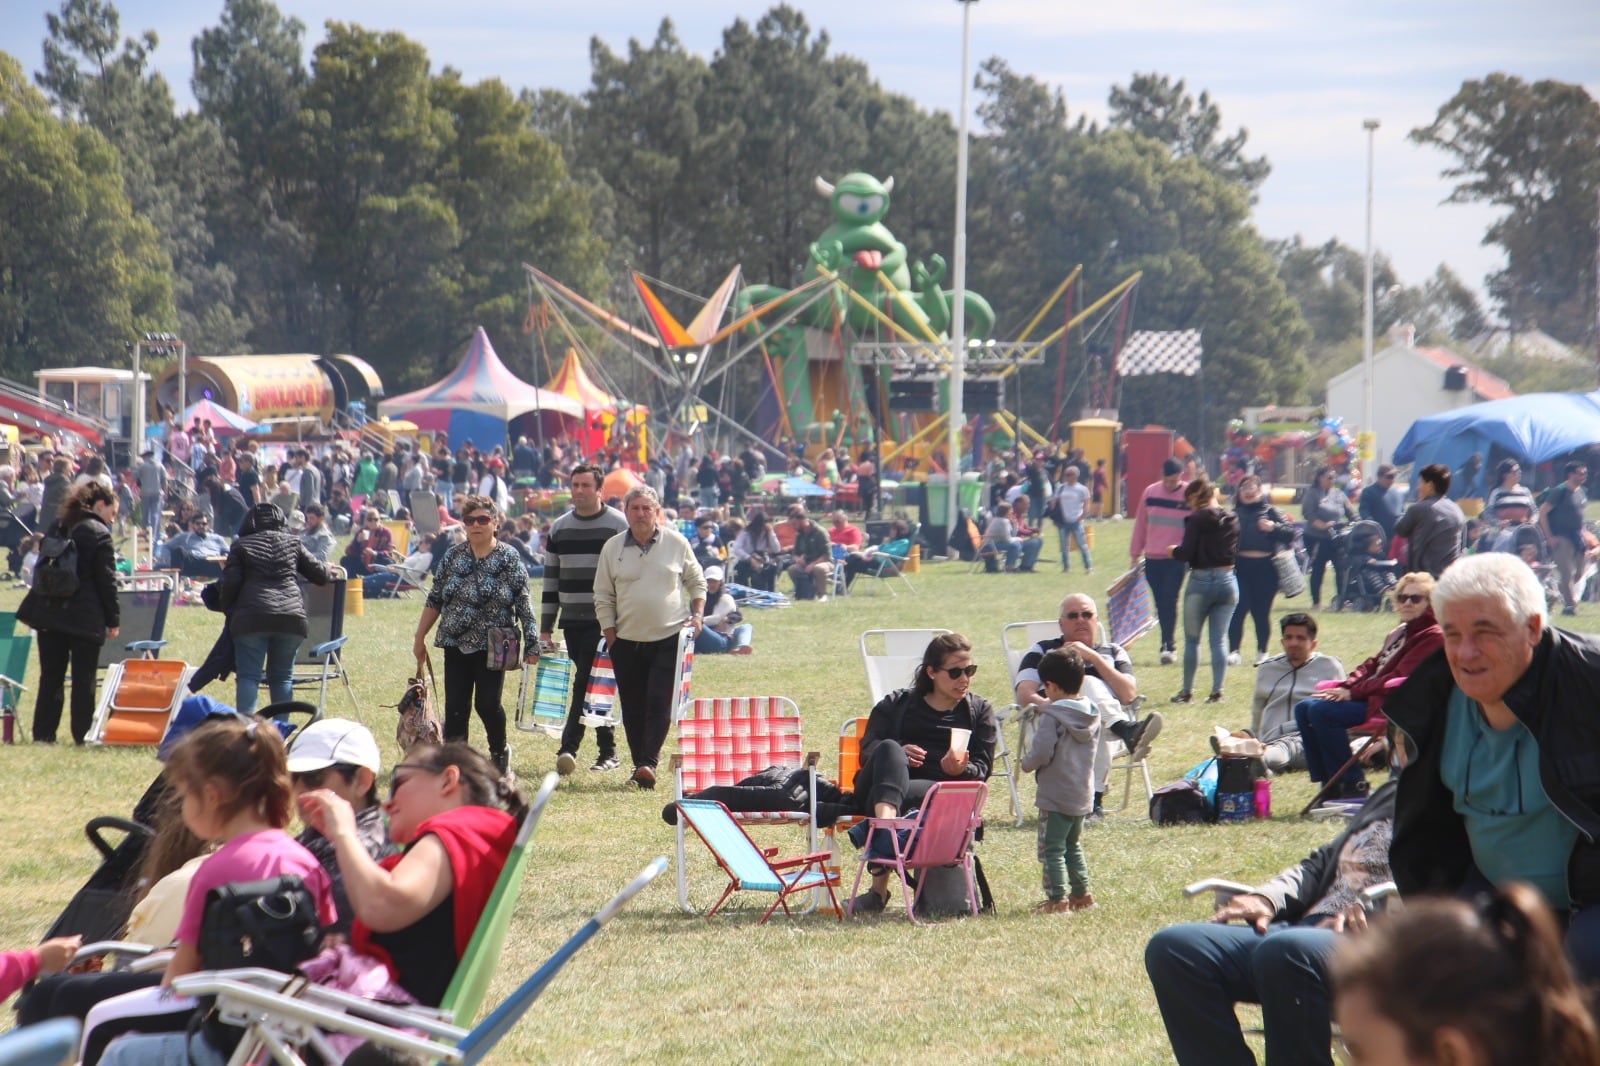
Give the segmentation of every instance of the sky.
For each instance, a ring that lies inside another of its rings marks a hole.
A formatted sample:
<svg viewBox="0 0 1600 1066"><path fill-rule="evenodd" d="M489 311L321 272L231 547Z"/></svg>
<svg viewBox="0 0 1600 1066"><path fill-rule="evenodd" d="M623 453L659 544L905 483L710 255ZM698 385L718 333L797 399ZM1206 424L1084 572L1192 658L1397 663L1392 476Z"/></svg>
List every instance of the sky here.
<svg viewBox="0 0 1600 1066"><path fill-rule="evenodd" d="M1375 117L1373 239L1407 284L1420 284L1443 262L1478 290L1501 258L1480 241L1496 212L1480 205L1447 205L1450 157L1408 141L1409 130L1428 124L1465 80L1495 72L1580 83L1600 98L1600 4L1592 0L1126 0L1088 4L1064 0L979 0L969 8L971 68L993 56L1062 90L1073 114L1104 119L1110 87L1151 72L1184 79L1195 94L1205 89L1222 108L1224 130L1247 129L1249 155L1266 155L1274 169L1261 190L1254 222L1269 239L1301 235L1311 244L1335 237L1358 250L1364 246L1367 140L1362 120ZM651 41L662 18L671 18L685 47L710 59L734 18L755 21L771 4L710 0L590 0L572 4L518 0L277 0L280 9L306 23L308 48L316 45L329 18L402 33L424 44L435 67L452 66L472 81L496 76L511 86L583 91L589 81L589 40L596 35L621 53L630 38ZM959 109L963 4L953 0L792 0L814 28L828 31L833 50L863 59L883 87L952 114ZM153 28L162 40L154 62L189 106L190 40L220 18L222 0L115 0L125 35ZM59 5L38 0L8 0L0 6L0 47L34 71L41 65L46 13Z"/></svg>

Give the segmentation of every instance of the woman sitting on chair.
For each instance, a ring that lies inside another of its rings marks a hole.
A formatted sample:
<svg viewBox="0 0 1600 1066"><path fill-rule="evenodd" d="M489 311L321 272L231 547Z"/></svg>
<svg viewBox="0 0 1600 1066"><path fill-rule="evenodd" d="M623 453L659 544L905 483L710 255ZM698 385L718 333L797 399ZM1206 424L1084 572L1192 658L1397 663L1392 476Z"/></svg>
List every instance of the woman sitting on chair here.
<svg viewBox="0 0 1600 1066"><path fill-rule="evenodd" d="M855 776L853 790L858 813L870 817L895 818L918 807L934 784L943 781L988 779L999 728L991 704L968 691L975 671L969 640L956 633L945 633L932 638L909 687L888 694L872 710L860 742L860 767ZM889 869L875 866L871 888L854 901L853 913L882 911L889 900ZM956 750L951 741L953 728L971 731L965 751Z"/></svg>
<svg viewBox="0 0 1600 1066"><path fill-rule="evenodd" d="M302 819L331 841L355 919L348 949L330 949L302 967L315 980L323 969L351 968L350 952L386 969L391 985L384 998L409 996L427 1007L440 1005L490 899L527 809L522 796L486 758L464 743L414 747L393 770L386 810L391 838L407 850L376 863L370 856L351 805L329 789L305 792L297 799ZM106 1066L148 1066L182 1059L185 1047L195 1063L223 1062L226 1057L212 1041L216 1025L196 1033L125 1037L111 1044L101 1062Z"/></svg>
<svg viewBox="0 0 1600 1066"><path fill-rule="evenodd" d="M1402 624L1389 633L1379 651L1351 672L1338 687L1323 690L1315 696L1297 703L1293 711L1305 749L1307 768L1313 781L1329 784L1351 755L1346 731L1380 714L1389 681L1403 678L1443 645L1442 633L1429 603L1435 580L1427 572L1412 572L1401 577L1395 585L1395 602ZM1366 798L1367 784L1359 766L1353 764L1339 781L1340 788L1335 798Z"/></svg>

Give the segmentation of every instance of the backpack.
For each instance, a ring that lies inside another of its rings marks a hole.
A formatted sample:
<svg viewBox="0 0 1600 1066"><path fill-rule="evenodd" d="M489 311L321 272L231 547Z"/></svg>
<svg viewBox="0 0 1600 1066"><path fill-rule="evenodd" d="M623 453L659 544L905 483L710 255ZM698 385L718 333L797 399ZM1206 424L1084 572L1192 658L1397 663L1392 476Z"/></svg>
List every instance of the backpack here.
<svg viewBox="0 0 1600 1066"><path fill-rule="evenodd" d="M45 596L55 598L69 598L76 594L81 586L78 571L78 551L76 543L66 531L62 530L60 535L46 536L41 543L34 573L33 589Z"/></svg>
<svg viewBox="0 0 1600 1066"><path fill-rule="evenodd" d="M1216 820L1215 811L1197 783L1187 778L1157 789L1149 801L1149 816L1151 823L1160 826L1209 823Z"/></svg>
<svg viewBox="0 0 1600 1066"><path fill-rule="evenodd" d="M202 966L207 969L231 969L253 966L291 974L300 963L316 954L323 936L315 898L298 875L285 874L261 880L226 884L211 889L205 898L200 942Z"/></svg>

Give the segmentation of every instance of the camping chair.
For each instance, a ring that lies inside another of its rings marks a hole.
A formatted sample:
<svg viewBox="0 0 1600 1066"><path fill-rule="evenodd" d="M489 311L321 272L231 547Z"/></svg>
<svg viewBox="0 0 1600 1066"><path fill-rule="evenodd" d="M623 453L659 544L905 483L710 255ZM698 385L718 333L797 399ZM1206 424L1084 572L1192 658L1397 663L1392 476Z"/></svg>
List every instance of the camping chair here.
<svg viewBox="0 0 1600 1066"><path fill-rule="evenodd" d="M835 597L846 595L849 587L846 579L846 564L849 554L842 544L830 544L832 568L830 575L829 595Z"/></svg>
<svg viewBox="0 0 1600 1066"><path fill-rule="evenodd" d="M24 680L31 650L32 634L12 634L0 637L0 714L16 715L20 693L26 691Z"/></svg>
<svg viewBox="0 0 1600 1066"><path fill-rule="evenodd" d="M412 592L424 591L431 572L431 564L425 565L413 562L418 556L408 556L403 562L396 564L382 564L373 568L380 571L394 574L397 579L380 598L401 598Z"/></svg>
<svg viewBox="0 0 1600 1066"><path fill-rule="evenodd" d="M892 596L897 596L895 589L895 578L899 580L914 595L917 591L905 572L905 567L910 557L910 545L915 543L914 534L903 554L886 550L883 546L879 546L869 559L873 566L861 576L868 582L862 587L871 595L880 585L889 591Z"/></svg>
<svg viewBox="0 0 1600 1066"><path fill-rule="evenodd" d="M108 641L102 644L97 666L106 670L129 656L155 658L166 644L164 633L168 612L176 584L176 578L170 573L144 572L118 581L118 598L122 632L118 641Z"/></svg>
<svg viewBox="0 0 1600 1066"><path fill-rule="evenodd" d="M312 1048L330 1063L342 1059L324 1032L340 1033L448 1066L472 1066L485 1060L573 956L667 867L665 857L658 857L581 927L502 1002L471 1030L433 1018L420 1011L410 1011L314 986L306 987L304 998L297 999L224 973L195 973L180 978L173 989L181 995L214 996L222 1022L246 1027L245 1056L235 1055L235 1061L256 1061L250 1057L264 1052L267 1059L288 1066L304 1066L296 1048Z"/></svg>
<svg viewBox="0 0 1600 1066"><path fill-rule="evenodd" d="M86 738L87 743L111 745L158 745L164 736L172 718L187 693L187 684L194 670L181 660L128 659L108 667L95 714Z"/></svg>
<svg viewBox="0 0 1600 1066"><path fill-rule="evenodd" d="M438 512L439 498L434 492L426 490L412 490L408 495L408 505L411 515L411 523L419 538L436 536L441 528Z"/></svg>
<svg viewBox="0 0 1600 1066"><path fill-rule="evenodd" d="M1013 693L1016 686L1018 669L1029 648L1042 641L1059 637L1061 633L1059 622L1053 618L1009 624L1002 628L1001 640ZM1105 742L1121 747L1121 753L1113 756L1107 777L1107 794L1111 792L1110 777L1118 773L1125 774L1122 802L1107 810L1120 811L1128 808L1131 801L1131 788L1136 770L1142 775L1147 801L1155 794L1147 757L1134 762L1133 753L1113 737ZM1034 708L1023 708L1013 702L996 714L1007 722L1014 716L1018 721L1019 751L1025 751L1029 742L1035 715ZM1140 697L1125 708L1135 720L1143 701ZM1098 639L1103 643L1109 643L1103 624L1098 627Z"/></svg>
<svg viewBox="0 0 1600 1066"><path fill-rule="evenodd" d="M796 825L806 830L807 854L817 851L816 800L816 766L820 754L803 751L800 712L794 701L780 695L695 699L684 705L678 724L678 750L669 763L674 776L674 801L680 800L707 787L732 785L773 765L807 769L810 798L807 811L737 812L732 815L736 822ZM677 820L675 849L679 906L687 913L693 913L688 898L683 819Z"/></svg>
<svg viewBox="0 0 1600 1066"><path fill-rule="evenodd" d="M686 821L706 845L730 880L722 895L706 914L710 918L735 891L748 890L774 892L777 898L763 913L757 924L764 924L780 905L793 918L786 899L791 894L825 888L835 911L842 920L833 886L839 882L839 875L824 868L830 853L821 851L775 861L777 848L759 848L725 805L715 800L680 799L676 803L680 820Z"/></svg>
<svg viewBox="0 0 1600 1066"><path fill-rule="evenodd" d="M82 1022L74 1018L57 1018L10 1031L0 1036L0 1062L7 1066L56 1066L74 1059L82 1029Z"/></svg>
<svg viewBox="0 0 1600 1066"><path fill-rule="evenodd" d="M855 776L860 766L860 741L866 730L868 717L862 716L846 719L840 729L838 741L838 785L843 790L852 791ZM828 858L825 869L836 877L841 871L837 840L839 835L864 819L862 815L842 815L822 831L828 839Z"/></svg>
<svg viewBox="0 0 1600 1066"><path fill-rule="evenodd" d="M385 519L382 524L390 531L392 538L393 550L398 557L404 559L409 553L411 532L409 523L401 520Z"/></svg>
<svg viewBox="0 0 1600 1066"><path fill-rule="evenodd" d="M936 636L951 632L947 629L868 630L860 636L860 646L867 674L871 702L875 705L890 692L906 686L919 667L928 642ZM1005 777L1007 784L1016 825L1021 825L1023 816L1009 749L1005 740L1001 716L997 712L997 736L990 777ZM883 654L876 654L872 649L879 646L883 647Z"/></svg>
<svg viewBox="0 0 1600 1066"><path fill-rule="evenodd" d="M359 706L342 660L342 651L349 638L343 632L346 606L347 575L343 567L331 566L328 583L320 586L302 582L300 586L307 616L308 634L296 657L296 669L292 682L294 687L319 686L317 705L320 714L325 705L326 689L329 681L335 679L342 681L356 718L360 718Z"/></svg>
<svg viewBox="0 0 1600 1066"><path fill-rule="evenodd" d="M868 818L868 846L862 849L855 884L847 909L853 910L862 875L870 864L895 868L903 884L909 884L908 872L960 864L964 872L973 916L979 914L979 895L976 883L972 847L987 794L987 785L980 781L947 781L933 784L916 816L890 819ZM928 879L919 876L914 892L905 893L908 915L915 924L924 924L916 916L916 903ZM872 846L884 840L891 842L891 854L885 855Z"/></svg>

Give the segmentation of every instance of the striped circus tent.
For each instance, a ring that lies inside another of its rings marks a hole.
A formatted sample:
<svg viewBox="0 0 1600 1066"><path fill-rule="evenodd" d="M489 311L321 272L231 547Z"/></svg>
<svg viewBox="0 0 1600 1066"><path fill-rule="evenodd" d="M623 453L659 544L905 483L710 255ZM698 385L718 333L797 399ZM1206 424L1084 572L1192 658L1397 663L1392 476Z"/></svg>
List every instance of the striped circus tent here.
<svg viewBox="0 0 1600 1066"><path fill-rule="evenodd" d="M380 410L384 416L409 420L428 433L446 432L452 448L471 442L481 450L508 443L508 436L534 432L538 422L547 434L554 435L571 430L585 421L584 406L574 398L529 384L521 380L502 363L482 326L476 330L459 365L445 378L429 387L381 401Z"/></svg>

